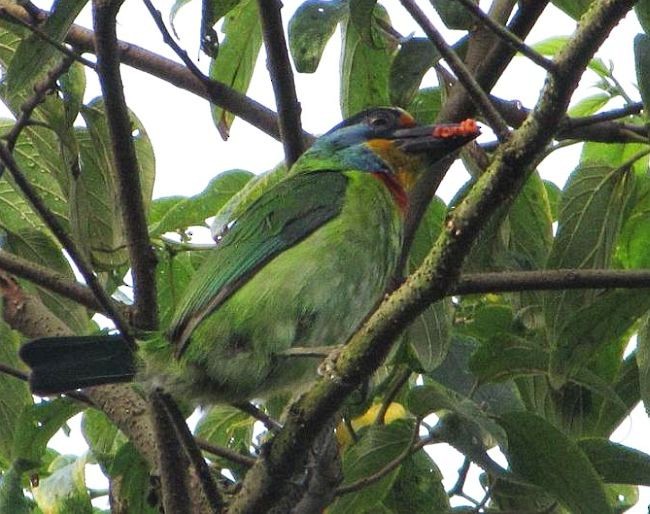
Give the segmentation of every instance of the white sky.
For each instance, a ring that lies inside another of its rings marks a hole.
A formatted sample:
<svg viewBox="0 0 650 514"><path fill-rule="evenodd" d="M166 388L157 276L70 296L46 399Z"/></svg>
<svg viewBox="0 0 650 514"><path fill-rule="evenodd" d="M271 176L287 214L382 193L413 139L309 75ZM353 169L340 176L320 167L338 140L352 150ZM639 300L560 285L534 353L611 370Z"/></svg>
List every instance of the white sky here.
<svg viewBox="0 0 650 514"><path fill-rule="evenodd" d="M128 104L142 121L154 145L157 166L156 197L181 194L191 195L201 191L212 177L223 170L241 168L256 172L267 171L283 158L281 144L242 121L235 121L229 142L222 142L213 124L207 102L136 70L123 66L123 76ZM340 120L337 79L338 75L339 37L336 33L327 48L318 71L312 75L296 75L297 88L302 108L304 129L316 134L322 133ZM156 27L141 2L127 0L118 18L120 38L178 60L171 50L164 45ZM613 59L617 75L631 95L636 98L632 39L639 29L634 16L630 16L615 31L611 40L598 55L606 61ZM534 104L544 79L544 73L523 58L517 58L493 92L506 99L517 99L530 108ZM614 440L650 453L650 422L640 406L614 435ZM181 10L176 20L176 29L181 38L181 44L195 60L198 56L198 31L201 3L196 0ZM550 36L571 34L575 27L575 22L557 10L550 8L526 41L537 42ZM545 162L540 171L544 177L562 185L577 160L576 148L557 152ZM271 85L266 72L263 49L249 95L271 108L275 105ZM438 445L431 450L439 465L447 471L446 488L452 487L462 460L456 452ZM404 35L422 33L398 4L389 0L383 3L390 8L394 26ZM445 179L440 195L449 200L466 178L465 172L457 169ZM59 451L79 453L81 435L74 429L71 437L57 436L55 445ZM595 74L588 72L584 77L578 98L594 94ZM649 488L642 488L642 496L637 506L628 512L638 514L647 512L650 495ZM283 15L286 21L302 0L285 0ZM99 87L90 72L87 100L99 95ZM165 1L156 3L165 18L173 2ZM198 64L205 72L210 60L202 55ZM102 487L95 474L89 474L91 486ZM433 12L429 1L421 0L421 7L429 13ZM84 24L90 26L89 9L85 9L82 19ZM476 497L481 498L481 491L474 491ZM484 9L490 2L481 1ZM424 79L432 84L433 77Z"/></svg>

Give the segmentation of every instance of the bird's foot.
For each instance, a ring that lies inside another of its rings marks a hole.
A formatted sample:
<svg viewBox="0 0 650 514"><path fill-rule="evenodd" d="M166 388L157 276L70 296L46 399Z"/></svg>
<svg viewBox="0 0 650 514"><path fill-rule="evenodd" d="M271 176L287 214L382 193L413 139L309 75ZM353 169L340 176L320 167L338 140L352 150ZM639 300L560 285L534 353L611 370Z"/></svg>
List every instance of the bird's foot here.
<svg viewBox="0 0 650 514"><path fill-rule="evenodd" d="M344 345L339 345L337 346L329 347L329 351L322 363L318 366L317 371L319 375L336 382L341 382L341 379L337 373L336 364Z"/></svg>

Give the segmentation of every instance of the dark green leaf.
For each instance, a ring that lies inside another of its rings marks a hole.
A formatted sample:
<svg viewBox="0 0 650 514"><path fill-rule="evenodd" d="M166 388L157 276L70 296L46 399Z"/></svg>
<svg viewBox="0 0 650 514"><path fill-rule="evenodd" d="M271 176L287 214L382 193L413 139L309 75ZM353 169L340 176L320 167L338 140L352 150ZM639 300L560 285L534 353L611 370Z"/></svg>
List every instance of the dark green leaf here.
<svg viewBox="0 0 650 514"><path fill-rule="evenodd" d="M526 340L519 338L512 338L494 337L487 343L481 345L473 354L469 363L470 369L480 382L490 382L504 380L523 375L542 375L547 373L549 357L547 352L530 344Z"/></svg>
<svg viewBox="0 0 650 514"><path fill-rule="evenodd" d="M217 57L212 60L209 73L210 78L223 82L237 91L243 93L247 91L262 43L262 37L256 0L243 0L234 8L228 12L223 27L224 39L220 46ZM213 104L212 109L213 120L223 138L227 138L235 115Z"/></svg>
<svg viewBox="0 0 650 514"><path fill-rule="evenodd" d="M541 417L525 411L519 411L501 415L498 419L500 425L506 430L508 440L507 453L508 459L513 471L554 496L575 514L612 514L607 498L603 483L587 457L579 447L565 435Z"/></svg>
<svg viewBox="0 0 650 514"><path fill-rule="evenodd" d="M413 423L401 420L385 425L372 425L366 431L362 432L359 441L350 448L343 456L343 474L345 478L344 485L358 481L379 471L403 453L410 446L413 436ZM373 508L387 496L398 476L401 467L397 467L381 479L354 493L342 496L327 510L332 514L354 514L366 512L376 512Z"/></svg>
<svg viewBox="0 0 650 514"><path fill-rule="evenodd" d="M159 510L148 501L151 480L150 471L146 463L135 448L132 443L128 442L122 445L116 454L109 473L110 477L117 479L119 486L116 492L121 504L125 505L125 512L131 512L140 514L158 514Z"/></svg>
<svg viewBox="0 0 650 514"><path fill-rule="evenodd" d="M434 87L432 88L424 88L419 90L409 105L407 109L415 118L420 124L429 124L434 123L440 111L442 103L441 92L439 88Z"/></svg>
<svg viewBox="0 0 650 514"><path fill-rule="evenodd" d="M182 293L189 283L196 269L192 254L198 252L185 252L175 255L171 255L166 252L159 256L158 265L156 269L156 277L159 312L159 319L161 326L167 327L170 323ZM202 251L201 253L205 254L208 252Z"/></svg>
<svg viewBox="0 0 650 514"><path fill-rule="evenodd" d="M559 212L559 205L562 193L561 189L554 183L550 181L544 180L544 186L545 186L550 209L551 217L553 222L557 221Z"/></svg>
<svg viewBox="0 0 650 514"><path fill-rule="evenodd" d="M390 66L389 87L391 104L401 106L406 108L414 99L424 75L439 58L439 55L432 43L426 38L414 38L403 41Z"/></svg>
<svg viewBox="0 0 650 514"><path fill-rule="evenodd" d="M572 117L577 117L588 116L596 113L611 100L611 95L604 93L599 93L582 99L571 107L567 112L568 115Z"/></svg>
<svg viewBox="0 0 650 514"><path fill-rule="evenodd" d="M16 461L11 464L11 466L7 466L0 477L0 512L14 514L31 514L33 511L31 505L23 491L22 482L23 467L21 461Z"/></svg>
<svg viewBox="0 0 650 514"><path fill-rule="evenodd" d="M374 44L366 42L349 19L343 25L342 35L343 39L343 54L341 68L341 86L340 98L342 115L346 118L364 109L371 107L389 105L388 80L394 45L382 32L377 32L373 38ZM388 17L379 4L375 11L375 16ZM381 44L376 43L381 36Z"/></svg>
<svg viewBox="0 0 650 514"><path fill-rule="evenodd" d="M646 315L642 322L637 335L637 348L636 361L638 368L638 378L640 393L640 397L643 402L646 411L650 416L650 316Z"/></svg>
<svg viewBox="0 0 650 514"><path fill-rule="evenodd" d="M172 205L164 198L156 200L153 204L161 202L164 206L164 210L155 208L152 213L151 224L149 228L151 237L193 226L204 225L207 218L217 213L230 198L243 188L246 183L253 177L253 173L243 170L230 170L217 175L202 192L194 196L174 201Z"/></svg>
<svg viewBox="0 0 650 514"><path fill-rule="evenodd" d="M650 455L629 447L610 441L605 438L587 438L578 440L578 446L587 456L598 473L606 483L611 483L650 486Z"/></svg>
<svg viewBox="0 0 650 514"><path fill-rule="evenodd" d="M20 414L25 407L33 402L27 383L0 372L0 427L0 469L6 469L12 459L12 448L18 420ZM18 350L20 343L20 338L17 332L12 331L4 321L0 321L0 363L18 370L23 370L24 366L18 357ZM0 311L2 311L2 301L0 301Z"/></svg>
<svg viewBox="0 0 650 514"><path fill-rule="evenodd" d="M81 411L83 407L79 403L67 398L58 398L54 400L26 406L21 413L16 426L16 431L14 439L13 455L14 459L22 459L28 462L33 466L37 466L46 451L46 446L51 438L63 425L69 418Z"/></svg>
<svg viewBox="0 0 650 514"><path fill-rule="evenodd" d="M381 40L374 41L373 18L373 14L378 0L349 0L349 19L360 36L365 43L371 46L382 46Z"/></svg>
<svg viewBox="0 0 650 514"><path fill-rule="evenodd" d="M76 134L79 143L81 172L73 181L70 193L70 208L73 230L76 240L84 243L96 269L107 271L126 264L128 258L121 211L115 200L118 196L116 180L117 175L110 145L110 136L102 99L95 99L82 109L82 114L86 123L86 129L78 128ZM144 207L146 211L151 200L155 175L155 165L152 145L140 121L131 112L131 119L133 127L133 137L140 173L140 178Z"/></svg>
<svg viewBox="0 0 650 514"><path fill-rule="evenodd" d="M643 34L638 34L634 40L634 50L637 80L642 99L646 112L650 103L650 36Z"/></svg>
<svg viewBox="0 0 650 514"><path fill-rule="evenodd" d="M311 73L315 72L319 64L325 47L345 13L345 5L339 0L308 0L300 5L289 22L288 29L288 39L290 51L297 71L301 73Z"/></svg>
<svg viewBox="0 0 650 514"><path fill-rule="evenodd" d="M586 12L593 0L552 0L552 3L573 18L577 20Z"/></svg>
<svg viewBox="0 0 650 514"><path fill-rule="evenodd" d="M406 459L402 464L400 471L388 495L384 501L384 505L394 514L438 514L449 511L450 506L447 494L442 483L442 474L432 459L423 451L419 451Z"/></svg>
<svg viewBox="0 0 650 514"><path fill-rule="evenodd" d="M650 0L640 0L635 4L634 8L637 18L641 26L647 35L650 31Z"/></svg>
<svg viewBox="0 0 650 514"><path fill-rule="evenodd" d="M443 22L449 29L464 30L468 30L476 23L474 18L465 7L455 0L430 0ZM478 5L478 1L474 0L477 5Z"/></svg>
<svg viewBox="0 0 650 514"><path fill-rule="evenodd" d="M57 58L61 58L60 52L47 41L33 33L19 45L9 67L5 79L9 89L13 93L23 90L30 94L33 86L38 77L45 77L44 70L51 68ZM61 43L70 27L88 0L57 0L54 4L50 14L41 28L49 37Z"/></svg>
<svg viewBox="0 0 650 514"><path fill-rule="evenodd" d="M93 456L101 467L103 472L107 473L111 466L116 453L119 447L126 442L126 438L109 419L103 412L95 409L88 409L83 414L81 426L82 433L91 451Z"/></svg>

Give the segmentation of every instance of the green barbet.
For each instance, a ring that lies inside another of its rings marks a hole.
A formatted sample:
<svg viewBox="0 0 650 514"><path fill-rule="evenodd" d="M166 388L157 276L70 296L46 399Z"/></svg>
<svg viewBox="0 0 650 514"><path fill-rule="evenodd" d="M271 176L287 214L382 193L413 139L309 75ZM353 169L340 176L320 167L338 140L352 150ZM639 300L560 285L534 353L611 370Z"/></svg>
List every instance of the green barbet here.
<svg viewBox="0 0 650 514"><path fill-rule="evenodd" d="M21 349L21 357L31 367L30 382L34 394L47 395L100 384L138 379L163 388L181 397L204 403L233 402L265 397L283 390L297 391L315 379L319 359L296 355L296 349L341 344L347 340L382 297L396 268L402 245L409 190L431 165L476 137L479 132L474 120L438 126L418 126L410 114L396 108L377 108L362 112L341 123L322 136L301 156L284 179L266 191L242 213L194 275L178 305L167 333L144 337L135 356L120 335L44 338L28 342Z"/></svg>

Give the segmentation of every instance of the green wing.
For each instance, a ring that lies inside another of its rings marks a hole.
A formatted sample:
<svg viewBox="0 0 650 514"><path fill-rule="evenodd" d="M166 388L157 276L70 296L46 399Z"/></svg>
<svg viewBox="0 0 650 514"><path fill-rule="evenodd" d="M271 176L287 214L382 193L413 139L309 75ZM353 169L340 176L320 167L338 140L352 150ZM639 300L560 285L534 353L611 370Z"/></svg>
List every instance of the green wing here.
<svg viewBox="0 0 650 514"><path fill-rule="evenodd" d="M348 177L339 172L319 171L291 176L274 186L254 202L239 218L234 225L223 237L214 251L196 272L178 306L169 330L169 338L176 347L177 356L182 352L194 328L246 282L261 268L273 258L294 245L340 213L344 202Z"/></svg>

